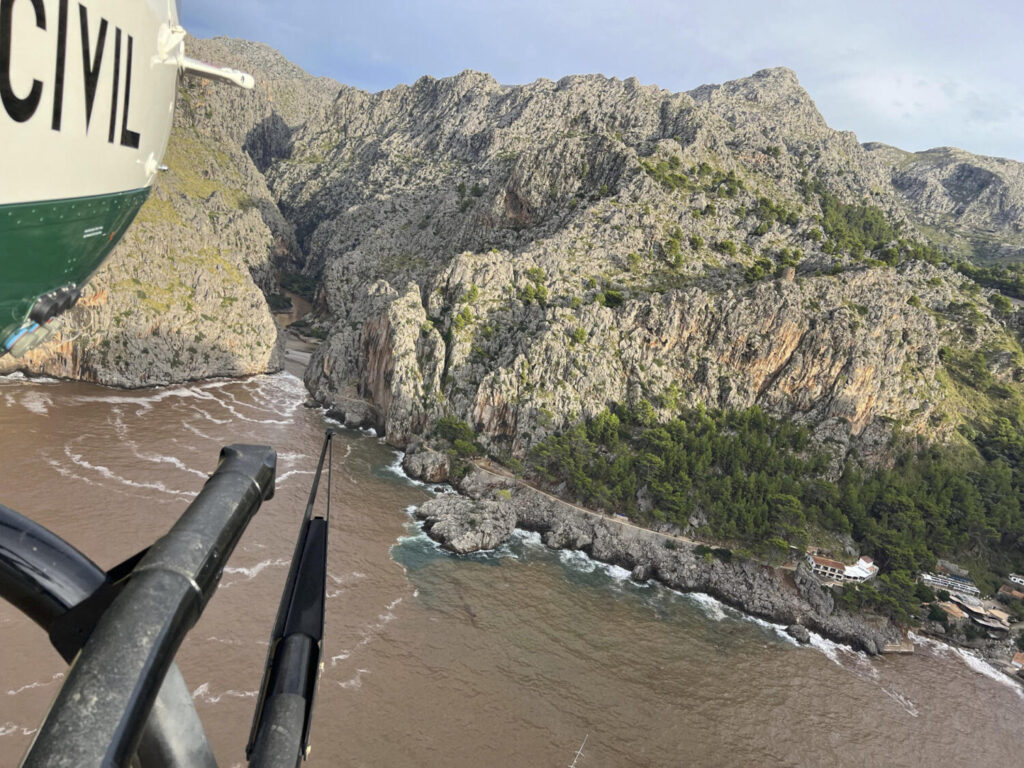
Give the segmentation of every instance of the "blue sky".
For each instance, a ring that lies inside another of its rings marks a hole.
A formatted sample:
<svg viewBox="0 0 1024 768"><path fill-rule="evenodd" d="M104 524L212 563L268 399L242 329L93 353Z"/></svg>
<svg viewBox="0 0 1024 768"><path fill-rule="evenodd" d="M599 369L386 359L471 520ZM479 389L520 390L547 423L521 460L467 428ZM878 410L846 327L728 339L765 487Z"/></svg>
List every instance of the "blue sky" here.
<svg viewBox="0 0 1024 768"><path fill-rule="evenodd" d="M977 153L1024 159L1024 4L1016 0L849 1L759 0L613 0L426 0L422 2L300 0L183 0L184 26L199 37L226 35L266 42L311 73L376 92L427 74L442 78L468 68L488 72L509 85L582 72L637 79L676 91L750 75L759 69L781 64L793 68L832 128L855 131L861 141L883 141L912 151L951 144Z"/></svg>

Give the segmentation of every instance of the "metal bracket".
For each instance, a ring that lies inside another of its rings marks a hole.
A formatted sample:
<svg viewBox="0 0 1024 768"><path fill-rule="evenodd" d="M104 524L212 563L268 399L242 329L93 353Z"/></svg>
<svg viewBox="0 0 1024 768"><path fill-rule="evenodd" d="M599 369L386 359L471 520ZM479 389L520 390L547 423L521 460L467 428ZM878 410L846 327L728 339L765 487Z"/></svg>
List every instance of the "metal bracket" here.
<svg viewBox="0 0 1024 768"><path fill-rule="evenodd" d="M148 547L108 570L106 581L90 595L53 621L49 631L49 638L53 646L66 661L70 662L85 644L103 614L123 588L129 579L134 568L148 551Z"/></svg>

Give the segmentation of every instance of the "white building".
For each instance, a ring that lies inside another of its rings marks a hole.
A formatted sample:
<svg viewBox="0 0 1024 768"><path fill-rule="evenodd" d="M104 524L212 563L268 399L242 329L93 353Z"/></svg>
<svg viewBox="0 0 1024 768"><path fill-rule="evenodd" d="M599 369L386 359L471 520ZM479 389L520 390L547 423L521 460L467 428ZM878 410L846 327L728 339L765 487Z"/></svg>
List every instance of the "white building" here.
<svg viewBox="0 0 1024 768"><path fill-rule="evenodd" d="M854 565L848 565L838 561L814 555L808 555L807 560L811 567L813 573L819 578L826 581L845 582L862 582L876 575L879 567L873 564L872 558L862 555Z"/></svg>
<svg viewBox="0 0 1024 768"><path fill-rule="evenodd" d="M1010 581L1019 585L1024 585L1024 576L1012 573L1008 577Z"/></svg>
<svg viewBox="0 0 1024 768"><path fill-rule="evenodd" d="M980 597L980 591L972 581L968 579L951 575L939 574L934 574L923 572L920 575L920 581L935 590L944 589L951 593L969 596L975 598Z"/></svg>

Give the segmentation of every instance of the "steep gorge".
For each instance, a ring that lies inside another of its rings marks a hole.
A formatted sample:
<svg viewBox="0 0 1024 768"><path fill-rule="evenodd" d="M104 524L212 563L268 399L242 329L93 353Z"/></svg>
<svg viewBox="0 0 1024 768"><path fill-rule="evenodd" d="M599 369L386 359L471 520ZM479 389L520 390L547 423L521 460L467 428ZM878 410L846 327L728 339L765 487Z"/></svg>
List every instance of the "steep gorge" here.
<svg viewBox="0 0 1024 768"><path fill-rule="evenodd" d="M403 446L447 415L470 424L490 452L521 459L540 440L615 403L650 402L662 418L683 406L742 408L752 405L807 425L838 460L853 450L870 461L884 462L894 431L941 441L957 439L957 427L990 407L943 360L942 349L977 357L1001 386L1017 388L1024 362L1014 331L1016 315L950 267L837 248L822 223L823 201L809 181L843 204L877 208L906 238L933 242L963 256L1019 258L1024 186L1020 164L946 149L912 155L829 128L791 71L779 68L684 93L591 75L510 87L473 71L371 94L306 74L264 45L216 38L189 42L194 55L255 73L255 94L190 82L182 88L167 173L130 232L55 342L23 362L31 370L128 387L273 369L281 363L277 330L259 290L275 292L277 271L300 272L320 283L313 322L326 336L307 372L307 386L320 401L365 420L368 405L392 445Z"/></svg>

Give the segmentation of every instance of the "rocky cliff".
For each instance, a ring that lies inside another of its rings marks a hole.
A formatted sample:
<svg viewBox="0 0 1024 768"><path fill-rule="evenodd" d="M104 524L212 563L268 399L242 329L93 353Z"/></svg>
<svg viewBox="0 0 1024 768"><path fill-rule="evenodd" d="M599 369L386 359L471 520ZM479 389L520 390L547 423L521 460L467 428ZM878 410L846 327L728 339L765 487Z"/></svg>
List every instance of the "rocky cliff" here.
<svg viewBox="0 0 1024 768"><path fill-rule="evenodd" d="M947 201L908 195L909 179L893 170L893 156L828 127L792 72L775 68L736 82L679 93L591 75L510 87L474 71L439 81L428 78L375 95L345 88L320 120L311 120L295 133L290 154L266 169L269 187L295 231L310 274L321 274L331 333L307 372L307 385L328 404L362 397L376 406L390 443L401 446L445 415L471 424L490 451L521 458L540 439L615 402L652 401L663 416L681 405L758 406L808 424L840 456L850 448L881 461L895 424L933 439L951 437L964 414L952 401L940 349L1020 351L978 287L949 268L921 263L887 263L834 242L822 231L826 196L843 206L875 209L905 238L928 240ZM959 218L961 228L1013 230L1013 197L1020 194L1019 165L1005 161L1003 206L984 215L986 198L979 191ZM923 179L947 172L912 165Z"/></svg>
<svg viewBox="0 0 1024 768"><path fill-rule="evenodd" d="M892 184L908 214L928 237L946 246L949 250L977 261L1021 261L1024 257L1024 164L1004 159L974 155L957 148L945 147L914 153L910 153L883 144L871 143L864 147L888 166Z"/></svg>
<svg viewBox="0 0 1024 768"><path fill-rule="evenodd" d="M33 369L127 385L265 369L276 365L275 334L254 282L270 293L278 270L300 271L320 284L314 321L327 336L306 373L311 393L361 423L377 423L399 447L448 416L469 423L490 451L520 458L540 439L615 402L649 401L663 417L684 405L750 406L803 422L840 458L851 450L882 462L894 430L949 440L971 411L985 410L949 361L979 360L1000 387L1017 387L1024 360L1013 334L1014 312L948 266L903 258L899 240L935 243L954 255L1019 256L1024 176L1021 164L946 149L912 155L829 128L791 70L773 68L736 81L677 94L635 81L581 75L511 87L473 71L371 94L306 74L267 47L239 40L190 41L192 54L255 73L255 93L190 82L181 92L167 176L55 346L31 359ZM839 230L837 217L860 220L865 231L892 241L869 246Z"/></svg>
<svg viewBox="0 0 1024 768"><path fill-rule="evenodd" d="M168 171L159 177L149 200L108 261L91 280L79 305L64 317L52 341L21 359L0 358L0 371L20 370L123 387L147 386L218 376L237 376L280 369L283 360L278 328L263 295L277 290L276 268L299 255L291 225L281 216L258 167L261 158L275 151L272 140L262 155L257 142L246 152L243 148L250 134L257 135L263 122L283 126L278 135L284 135L316 109L315 94L336 91L336 84L310 77L257 43L222 46L215 41L189 41L190 55L227 65L245 66L260 77L256 94L201 81L185 80L179 90L173 132L165 159Z"/></svg>

